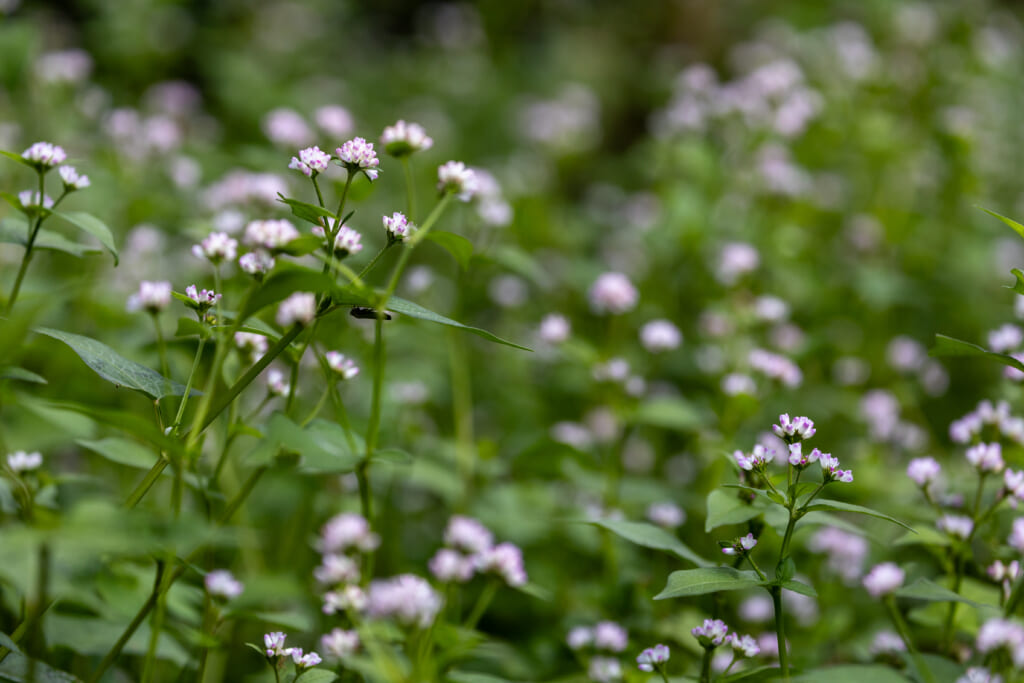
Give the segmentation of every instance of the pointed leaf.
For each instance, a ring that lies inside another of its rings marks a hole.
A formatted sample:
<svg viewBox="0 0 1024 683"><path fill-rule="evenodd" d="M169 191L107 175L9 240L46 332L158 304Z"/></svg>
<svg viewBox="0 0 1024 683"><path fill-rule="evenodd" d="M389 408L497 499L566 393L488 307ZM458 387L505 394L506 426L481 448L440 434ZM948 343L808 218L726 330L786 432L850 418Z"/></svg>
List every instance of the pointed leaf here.
<svg viewBox="0 0 1024 683"><path fill-rule="evenodd" d="M1011 274L1015 276L1015 283L1011 286L1007 286L1007 288L1011 289L1017 293L1024 295L1024 272L1015 268L1011 270Z"/></svg>
<svg viewBox="0 0 1024 683"><path fill-rule="evenodd" d="M427 234L426 239L434 242L449 252L463 270L467 269L473 254L473 245L471 241L461 235L455 233L444 231L434 230Z"/></svg>
<svg viewBox="0 0 1024 683"><path fill-rule="evenodd" d="M815 499L815 503L806 510L808 511L827 510L853 512L867 515L891 522L901 526L912 532L916 531L912 527L895 518L870 508L844 502L822 499Z"/></svg>
<svg viewBox="0 0 1024 683"><path fill-rule="evenodd" d="M266 307L279 302L296 292L309 292L316 293L333 291L335 287L335 281L321 271L303 267L292 267L279 270L270 275L249 299L244 308L239 314L240 319L244 321L254 314Z"/></svg>
<svg viewBox="0 0 1024 683"><path fill-rule="evenodd" d="M36 332L58 340L71 347L92 370L111 383L141 392L154 399L158 399L168 396L182 396L185 390L184 386L164 377L157 372L136 362L125 359L109 347L94 339L50 328L36 328ZM192 395L197 395L198 391L193 390Z"/></svg>
<svg viewBox="0 0 1024 683"><path fill-rule="evenodd" d="M930 580L925 578L920 578L909 584L898 589L893 593L898 597L934 602L960 602L977 607L984 606ZM994 604L989 607L998 608Z"/></svg>
<svg viewBox="0 0 1024 683"><path fill-rule="evenodd" d="M0 366L0 379L8 379L24 381L42 384L47 384L47 380L39 375L26 369L14 366Z"/></svg>
<svg viewBox="0 0 1024 683"><path fill-rule="evenodd" d="M1016 221L983 207L977 207L986 213L1000 220L1012 229L1024 239L1024 226Z"/></svg>
<svg viewBox="0 0 1024 683"><path fill-rule="evenodd" d="M763 508L756 507L749 502L742 500L736 495L720 489L715 489L707 496L707 512L705 526L705 532L709 532L718 527L733 524L740 524L756 517L764 512Z"/></svg>
<svg viewBox="0 0 1024 683"><path fill-rule="evenodd" d="M840 665L807 671L793 677L793 683L820 683L824 682L833 683L908 683L909 680L890 667L882 665Z"/></svg>
<svg viewBox="0 0 1024 683"><path fill-rule="evenodd" d="M68 222L97 239L112 255L114 259L115 267L118 263L119 257L111 230L101 220L85 212L54 212L54 215Z"/></svg>
<svg viewBox="0 0 1024 683"><path fill-rule="evenodd" d="M806 583L794 580L787 580L781 584L782 588L813 598L817 598L818 596L814 588Z"/></svg>
<svg viewBox="0 0 1024 683"><path fill-rule="evenodd" d="M133 441L116 437L109 437L104 439L94 440L79 439L75 442L81 446L100 455L111 462L138 469L147 470L151 468L160 456L147 448Z"/></svg>
<svg viewBox="0 0 1024 683"><path fill-rule="evenodd" d="M36 170L36 167L34 163L26 159L19 154L3 150L0 150L0 155L34 170Z"/></svg>
<svg viewBox="0 0 1024 683"><path fill-rule="evenodd" d="M278 201L284 203L290 207L293 215L300 219L322 227L326 227L325 222L322 218L336 219L338 217L330 211L320 206L285 197L278 193Z"/></svg>
<svg viewBox="0 0 1024 683"><path fill-rule="evenodd" d="M698 555L668 531L649 523L602 519L603 520L588 520L588 523L602 527L635 544L643 547L670 552L701 567L709 567L711 563Z"/></svg>
<svg viewBox="0 0 1024 683"><path fill-rule="evenodd" d="M309 254L315 251L325 244L324 239L316 235L307 234L294 239L289 242L280 249L281 252L293 256L301 256Z"/></svg>
<svg viewBox="0 0 1024 683"><path fill-rule="evenodd" d="M397 297L391 297L387 306L388 310L411 317L465 330L490 341L527 351L532 351L532 349L503 339L485 330L463 324L438 314L410 301Z"/></svg>
<svg viewBox="0 0 1024 683"><path fill-rule="evenodd" d="M700 595L725 591L741 590L760 586L761 582L753 571L742 571L729 567L705 567L696 569L677 571L671 573L666 586L663 591L654 597L655 600Z"/></svg>
<svg viewBox="0 0 1024 683"><path fill-rule="evenodd" d="M936 333L935 344L929 351L930 356L978 356L1024 371L1024 363L1009 355L990 351L978 345Z"/></svg>

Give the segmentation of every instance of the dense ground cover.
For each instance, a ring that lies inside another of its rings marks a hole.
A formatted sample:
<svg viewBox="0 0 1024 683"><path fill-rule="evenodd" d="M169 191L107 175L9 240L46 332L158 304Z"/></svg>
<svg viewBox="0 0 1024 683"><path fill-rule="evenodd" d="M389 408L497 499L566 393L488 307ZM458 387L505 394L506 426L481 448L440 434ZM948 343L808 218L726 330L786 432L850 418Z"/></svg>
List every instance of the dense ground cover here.
<svg viewBox="0 0 1024 683"><path fill-rule="evenodd" d="M1014 7L993 2L334 3L0 2L0 378L0 680L167 681L616 681L620 680L1013 681L1024 679L1023 553L1024 413L1024 273L1018 154L1024 31Z"/></svg>

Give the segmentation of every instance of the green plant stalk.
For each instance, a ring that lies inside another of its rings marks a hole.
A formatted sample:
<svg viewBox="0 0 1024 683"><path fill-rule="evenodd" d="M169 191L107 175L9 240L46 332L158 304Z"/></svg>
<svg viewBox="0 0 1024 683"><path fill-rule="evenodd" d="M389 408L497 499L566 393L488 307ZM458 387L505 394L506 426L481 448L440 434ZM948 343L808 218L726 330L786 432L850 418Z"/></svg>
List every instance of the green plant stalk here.
<svg viewBox="0 0 1024 683"><path fill-rule="evenodd" d="M162 569L158 569L158 575L151 595L143 605L112 648L105 656L98 667L87 681L87 683L97 683L120 655L124 647L155 605L160 596L169 591L174 582L184 574L187 568L202 551L201 546L187 556L184 562L173 570L165 583L161 581ZM219 525L227 523L251 493L267 468L263 466L255 469L241 489L229 503L218 521Z"/></svg>
<svg viewBox="0 0 1024 683"><path fill-rule="evenodd" d="M378 308L383 310L397 288L401 276L416 245L426 237L430 230L443 213L453 195L447 191L442 197L422 225L406 240L406 244L392 273L387 289L378 302Z"/></svg>
<svg viewBox="0 0 1024 683"><path fill-rule="evenodd" d="M358 279L361 281L368 275L387 251L393 246L398 243L397 241L389 240L374 256L363 268L358 275Z"/></svg>
<svg viewBox="0 0 1024 683"><path fill-rule="evenodd" d="M467 617L463 627L469 629L474 629L488 607L495 597L500 586L500 582L496 578L491 578L485 586L478 598L471 612Z"/></svg>
<svg viewBox="0 0 1024 683"><path fill-rule="evenodd" d="M700 683L710 683L711 679L711 671L712 655L714 648L705 648L701 664Z"/></svg>
<svg viewBox="0 0 1024 683"><path fill-rule="evenodd" d="M172 433L176 434L182 420L188 401L194 381L196 373L202 357L202 352L205 344L205 340L200 338L199 342L192 366L175 419L171 426Z"/></svg>
<svg viewBox="0 0 1024 683"><path fill-rule="evenodd" d="M972 509L972 530L964 541L965 550L969 550L971 542L981 522L982 517L986 517L998 504L998 500L983 516L979 516L980 508L984 485L987 473L980 471ZM955 617L959 603L951 602L948 607L943 627L942 641L946 650L952 651L954 632ZM956 593L960 590L966 569L966 555L957 547L953 564L954 574L951 590Z"/></svg>
<svg viewBox="0 0 1024 683"><path fill-rule="evenodd" d="M305 419L301 422L300 426L304 427L310 423L321 411L329 398L331 390L329 385L327 386L321 396L314 408Z"/></svg>
<svg viewBox="0 0 1024 683"><path fill-rule="evenodd" d="M780 668L782 672L784 680L790 681L789 664L789 657L786 643L784 618L781 594L782 592L781 586L776 585L770 587L769 591L772 597L774 609L775 623L779 653Z"/></svg>
<svg viewBox="0 0 1024 683"><path fill-rule="evenodd" d="M461 336L453 329L449 329L448 334L449 363L452 394L452 403L456 441L456 459L464 497L468 496L472 485L474 473L474 436L472 388L468 365L465 361L466 352Z"/></svg>
<svg viewBox="0 0 1024 683"><path fill-rule="evenodd" d="M170 462L170 461L162 452L160 457L147 473L143 479L129 495L124 504L125 508L132 509L142 500Z"/></svg>
<svg viewBox="0 0 1024 683"><path fill-rule="evenodd" d="M372 520L372 496L368 474L368 470L372 456L376 449L381 419L381 408L385 353L385 345L383 333L383 309L379 308L375 322L373 382L371 404L371 412L366 434L364 459L356 466L356 473L359 485L361 503L363 515L368 521Z"/></svg>
<svg viewBox="0 0 1024 683"><path fill-rule="evenodd" d="M907 625L900 614L896 606L893 596L891 594L885 596L883 600L887 608L895 626L908 651L913 659L920 675L924 678L927 683L937 683L934 676L921 655L914 646Z"/></svg>
<svg viewBox="0 0 1024 683"><path fill-rule="evenodd" d="M26 680L30 683L34 683L36 679L37 660L43 653L45 648L42 624L46 605L48 600L47 596L49 583L50 561L50 551L48 543L44 542L39 547L37 562L37 571L35 596L29 606L30 610L31 626L30 630L31 636L30 640L32 646L29 652Z"/></svg>
<svg viewBox="0 0 1024 683"><path fill-rule="evenodd" d="M655 667L659 674L663 682L664 683L670 683L665 669L664 665L656 665ZM733 664L735 661L734 657Z"/></svg>
<svg viewBox="0 0 1024 683"><path fill-rule="evenodd" d="M343 213L349 190L355 176L356 172L348 168L346 180L339 201L338 207L335 213L335 220L328 226L327 233L327 241L326 250L328 257L333 256L336 237L342 224ZM323 273L327 274L331 272L331 265L329 260L324 266ZM324 209L323 203L320 204Z"/></svg>
<svg viewBox="0 0 1024 683"><path fill-rule="evenodd" d="M7 302L6 312L10 314L18 297L22 283L33 254L34 245L39 231L46 217L41 211L35 221L34 225L30 227L29 233L22 259L12 290ZM40 206L45 195L45 172L37 170ZM65 191L53 205L54 210L67 193Z"/></svg>
<svg viewBox="0 0 1024 683"><path fill-rule="evenodd" d="M290 378L290 384L285 406L285 410L286 414L290 414L293 407L297 388L298 378L301 361L312 342L319 323L319 317L310 326L309 334L303 342L298 355L291 369Z"/></svg>
<svg viewBox="0 0 1024 683"><path fill-rule="evenodd" d="M159 641L159 636L162 630L166 604L165 593L163 589L157 600L151 624L150 637L144 662L142 674L140 683L149 683L155 678L156 654ZM163 575L166 564L164 560L157 560L157 575Z"/></svg>
<svg viewBox="0 0 1024 683"><path fill-rule="evenodd" d="M208 635L213 636L214 624L213 604L209 594L206 594L204 601L204 614L202 628L202 633ZM203 645L201 649L200 657L196 677L196 683L203 683L206 675L206 671L210 647Z"/></svg>

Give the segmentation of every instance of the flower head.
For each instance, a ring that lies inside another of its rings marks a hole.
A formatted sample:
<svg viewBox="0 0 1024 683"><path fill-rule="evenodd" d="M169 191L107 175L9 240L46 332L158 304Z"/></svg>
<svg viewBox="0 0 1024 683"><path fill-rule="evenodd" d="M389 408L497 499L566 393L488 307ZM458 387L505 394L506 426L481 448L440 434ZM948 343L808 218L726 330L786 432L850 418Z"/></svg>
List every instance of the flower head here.
<svg viewBox="0 0 1024 683"><path fill-rule="evenodd" d="M394 618L400 623L425 628L433 622L442 605L441 597L424 578L410 574L404 574L385 580L372 581L367 596L367 610L370 615L376 617Z"/></svg>
<svg viewBox="0 0 1024 683"><path fill-rule="evenodd" d="M324 586L335 586L341 584L353 583L360 580L360 572L358 566L353 559L345 555L329 553L322 557L321 563L313 572L315 579Z"/></svg>
<svg viewBox="0 0 1024 683"><path fill-rule="evenodd" d="M272 632L264 634L264 645L267 658L274 658L288 655L290 650L284 646L287 635L282 632Z"/></svg>
<svg viewBox="0 0 1024 683"><path fill-rule="evenodd" d="M567 644L571 650L579 650L593 643L594 634L592 629L584 626L576 626L569 630L566 639Z"/></svg>
<svg viewBox="0 0 1024 683"><path fill-rule="evenodd" d="M370 181L375 180L379 174L379 162L373 144L360 137L356 137L342 144L336 151L336 157L339 164L351 172L362 171Z"/></svg>
<svg viewBox="0 0 1024 683"><path fill-rule="evenodd" d="M444 533L444 543L449 546L473 555L479 555L489 550L493 545L493 533L478 520L460 515L455 515L450 518Z"/></svg>
<svg viewBox="0 0 1024 683"><path fill-rule="evenodd" d="M352 359L337 351L328 351L325 355L329 368L345 380L350 379L359 374L359 368Z"/></svg>
<svg viewBox="0 0 1024 683"><path fill-rule="evenodd" d="M763 471L774 458L775 451L760 444L756 444L750 456L739 450L734 452L733 456L737 463L743 470L750 471L756 470Z"/></svg>
<svg viewBox="0 0 1024 683"><path fill-rule="evenodd" d="M657 502L648 506L647 511L647 518L657 525L667 529L675 529L685 522L686 518L686 512L673 502Z"/></svg>
<svg viewBox="0 0 1024 683"><path fill-rule="evenodd" d="M63 166L59 168L58 172L63 182L66 193L67 192L83 189L89 187L91 183L88 176L80 175L74 167L68 166Z"/></svg>
<svg viewBox="0 0 1024 683"><path fill-rule="evenodd" d="M616 622L605 620L596 624L593 629L593 644L595 648L612 652L620 652L626 649L628 642L628 634L626 630Z"/></svg>
<svg viewBox="0 0 1024 683"><path fill-rule="evenodd" d="M438 167L438 190L442 193L454 193L460 201L467 202L478 192L478 185L474 171L466 166L463 162L455 161L449 161Z"/></svg>
<svg viewBox="0 0 1024 683"><path fill-rule="evenodd" d="M243 241L247 245L264 249L271 252L278 251L283 248L290 242L301 235L291 222L285 219L277 220L262 220L252 221L246 226Z"/></svg>
<svg viewBox="0 0 1024 683"><path fill-rule="evenodd" d="M256 278L260 279L273 268L275 264L275 259L268 252L261 249L257 249L240 257L238 262L239 266L243 272Z"/></svg>
<svg viewBox="0 0 1024 683"><path fill-rule="evenodd" d="M679 347L682 342L682 336L678 328L669 320L658 319L646 323L641 329L640 333L641 343L647 351L654 353L670 351Z"/></svg>
<svg viewBox="0 0 1024 683"><path fill-rule="evenodd" d="M780 438L791 444L796 443L811 438L816 432L813 421L806 417L798 417L791 419L788 414L782 414L779 418L779 423L772 426L772 431Z"/></svg>
<svg viewBox="0 0 1024 683"><path fill-rule="evenodd" d="M297 170L307 177L310 178L314 177L328 168L331 157L328 153L321 151L317 145L300 150L298 157L292 157L289 167L291 169Z"/></svg>
<svg viewBox="0 0 1024 683"><path fill-rule="evenodd" d="M943 515L936 523L936 527L940 530L956 538L963 540L967 539L972 533L974 526L974 521L969 516L953 515Z"/></svg>
<svg viewBox="0 0 1024 683"><path fill-rule="evenodd" d="M474 557L464 555L450 548L440 548L427 564L430 570L437 580L448 583L452 581L465 582L471 579L475 572L476 564Z"/></svg>
<svg viewBox="0 0 1024 683"><path fill-rule="evenodd" d="M528 580L520 548L510 543L501 543L487 550L477 557L477 568L483 572L494 572L504 580L509 586L518 587L526 584Z"/></svg>
<svg viewBox="0 0 1024 683"><path fill-rule="evenodd" d="M65 161L66 157L65 151L59 146L46 142L36 142L23 152L22 158L30 162L38 169L43 171L51 169L59 165Z"/></svg>
<svg viewBox="0 0 1024 683"><path fill-rule="evenodd" d="M804 453L800 441L789 445L789 451L788 462L793 466L799 468L803 468L819 460L823 455L831 458L830 454L823 454L819 449L815 448L808 453ZM837 466L839 461L836 461Z"/></svg>
<svg viewBox="0 0 1024 683"><path fill-rule="evenodd" d="M722 550L723 554L732 556L737 555L745 555L756 546L758 541L754 537L751 532L746 535L736 539L731 544L723 545Z"/></svg>
<svg viewBox="0 0 1024 683"><path fill-rule="evenodd" d="M693 628L691 632L698 640L701 645L707 649L716 647L720 645L724 642L728 632L728 628L724 621L716 619L706 619L701 626Z"/></svg>
<svg viewBox="0 0 1024 683"><path fill-rule="evenodd" d="M300 671L307 668L313 667L321 663L322 659L319 654L313 651L304 654L303 648L290 648L290 654L296 667Z"/></svg>
<svg viewBox="0 0 1024 683"><path fill-rule="evenodd" d="M230 571L221 569L211 571L204 577L204 583L207 593L213 597L227 599L232 599L238 597L242 593L244 588L243 584L236 579Z"/></svg>
<svg viewBox="0 0 1024 683"><path fill-rule="evenodd" d="M902 585L905 577L905 572L894 563L886 562L875 566L862 580L863 585L872 597L878 598L894 591Z"/></svg>
<svg viewBox="0 0 1024 683"><path fill-rule="evenodd" d="M360 643L360 639L357 632L354 630L347 631L340 628L335 628L329 633L321 637L321 648L327 655L339 659L344 659L349 657L359 650Z"/></svg>
<svg viewBox="0 0 1024 683"><path fill-rule="evenodd" d="M541 322L537 333L540 340L547 344L553 345L563 343L569 338L571 331L571 326L567 318L563 315L551 313L544 317Z"/></svg>
<svg viewBox="0 0 1024 683"><path fill-rule="evenodd" d="M1001 453L1001 445L997 442L992 443L981 443L967 449L965 456L969 463L975 467L979 472L998 472L1003 469L1004 465Z"/></svg>
<svg viewBox="0 0 1024 683"><path fill-rule="evenodd" d="M596 683L611 683L622 678L622 668L619 660L611 657L599 656L591 658L588 668L588 677Z"/></svg>
<svg viewBox="0 0 1024 683"><path fill-rule="evenodd" d="M670 651L667 645L659 644L652 648L648 648L644 650L637 656L636 660L639 670L646 672L652 672L668 661L670 657Z"/></svg>
<svg viewBox="0 0 1024 683"><path fill-rule="evenodd" d="M935 459L930 457L915 458L909 463L906 472L908 477L912 479L919 487L926 488L936 481L941 473L941 467Z"/></svg>
<svg viewBox="0 0 1024 683"><path fill-rule="evenodd" d="M7 455L6 460L7 464L11 471L17 474L38 469L43 464L43 457L41 453L35 452L16 451Z"/></svg>
<svg viewBox="0 0 1024 683"><path fill-rule="evenodd" d="M726 642L732 647L735 652L737 657L754 657L760 653L760 648L756 639L750 635L745 635L741 636L734 632L726 636Z"/></svg>
<svg viewBox="0 0 1024 683"><path fill-rule="evenodd" d="M636 306L639 296L638 292L627 276L618 272L606 272L598 277L589 290L589 298L591 309L597 314L620 314L628 312Z"/></svg>
<svg viewBox="0 0 1024 683"><path fill-rule="evenodd" d="M236 258L238 241L223 232L213 232L199 244L192 247L192 254L198 258L203 258L216 265L224 261L232 261Z"/></svg>
<svg viewBox="0 0 1024 683"><path fill-rule="evenodd" d="M399 212L394 212L391 217L383 216L382 221L388 237L388 241L401 241L409 237L415 227L407 220L405 215Z"/></svg>
<svg viewBox="0 0 1024 683"><path fill-rule="evenodd" d="M187 286L185 291L186 295L191 301L190 306L198 311L202 313L218 303L222 297L222 295L206 289L198 290L195 284Z"/></svg>
<svg viewBox="0 0 1024 683"><path fill-rule="evenodd" d="M323 597L324 603L322 610L325 614L332 614L349 611L361 612L367 608L367 597L363 590L357 585L350 584L337 591L332 591L325 593Z"/></svg>
<svg viewBox="0 0 1024 683"><path fill-rule="evenodd" d="M354 549L361 552L371 552L379 546L380 540L379 536L371 530L368 521L360 515L355 513L342 513L333 517L322 527L320 536L319 551L326 553L343 553L350 549Z"/></svg>
<svg viewBox="0 0 1024 683"><path fill-rule="evenodd" d="M407 123L403 120L399 120L394 125L386 127L381 135L381 142L387 154L397 157L407 156L415 152L427 150L433 146L433 140L426 133L422 126L416 123Z"/></svg>
<svg viewBox="0 0 1024 683"><path fill-rule="evenodd" d="M296 324L305 326L310 324L316 316L316 298L314 294L305 292L296 292L283 301L279 307L275 319L278 325L286 328Z"/></svg>
<svg viewBox="0 0 1024 683"><path fill-rule="evenodd" d="M169 305L172 295L172 286L170 282L164 281L141 281L139 289L128 298L126 308L130 311L144 310L152 314L157 314Z"/></svg>
<svg viewBox="0 0 1024 683"><path fill-rule="evenodd" d="M54 200L46 194L41 195L38 191L26 190L19 192L18 197L19 202L24 210L35 210L40 208L47 209L51 209L54 205Z"/></svg>
<svg viewBox="0 0 1024 683"><path fill-rule="evenodd" d="M833 481L837 481L850 484L853 480L852 470L843 470L839 469L840 464L838 459L830 454L822 454L819 457L819 463L822 468L824 481L827 483Z"/></svg>

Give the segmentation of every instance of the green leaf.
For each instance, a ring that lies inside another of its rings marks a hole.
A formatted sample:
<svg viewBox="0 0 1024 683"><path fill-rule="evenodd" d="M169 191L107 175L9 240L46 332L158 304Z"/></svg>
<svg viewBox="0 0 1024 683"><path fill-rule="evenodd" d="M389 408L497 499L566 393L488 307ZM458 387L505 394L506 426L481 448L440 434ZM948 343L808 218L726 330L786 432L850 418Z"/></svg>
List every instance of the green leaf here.
<svg viewBox="0 0 1024 683"><path fill-rule="evenodd" d="M269 276L249 299L243 309L239 314L239 319L243 321L266 307L279 302L296 292L311 292L316 293L333 291L335 287L335 280L318 270L298 266L278 270Z"/></svg>
<svg viewBox="0 0 1024 683"><path fill-rule="evenodd" d="M814 504L807 509L808 511L825 510L852 512L868 515L894 523L907 529L912 532L916 531L912 527L895 518L870 508L844 502L822 499L816 499Z"/></svg>
<svg viewBox="0 0 1024 683"><path fill-rule="evenodd" d="M912 583L897 589L894 593L897 597L921 600L931 602L960 602L977 607L983 607L980 603L975 602L925 578L919 578Z"/></svg>
<svg viewBox="0 0 1024 683"><path fill-rule="evenodd" d="M466 671L456 669L451 671L447 675L447 680L453 683L509 683L509 679L504 678L487 673Z"/></svg>
<svg viewBox="0 0 1024 683"><path fill-rule="evenodd" d="M908 679L904 677L888 666L880 665L841 665L839 666L822 668L807 671L793 677L793 683L821 683L826 681L830 683L908 683Z"/></svg>
<svg viewBox="0 0 1024 683"><path fill-rule="evenodd" d="M643 522L635 522L603 519L601 520L588 520L587 523L602 527L635 544L643 547L670 552L701 567L709 567L711 563L698 555L669 532L659 527Z"/></svg>
<svg viewBox="0 0 1024 683"><path fill-rule="evenodd" d="M1024 239L1024 226L1016 221L980 206L978 208L992 216L1000 220L1012 229Z"/></svg>
<svg viewBox="0 0 1024 683"><path fill-rule="evenodd" d="M402 314L410 317L465 330L490 341L527 351L533 351L529 348L503 339L485 330L479 328L468 326L438 314L417 304L401 298L392 296L387 305L388 310Z"/></svg>
<svg viewBox="0 0 1024 683"><path fill-rule="evenodd" d="M294 256L301 256L309 254L315 251L324 245L324 239L316 235L308 234L310 235L303 235L290 241L278 250L283 253Z"/></svg>
<svg viewBox="0 0 1024 683"><path fill-rule="evenodd" d="M676 571L669 575L667 584L663 591L654 597L655 600L708 594L725 591L741 590L761 586L761 582L754 571L742 571L729 567L704 567L696 569Z"/></svg>
<svg viewBox="0 0 1024 683"><path fill-rule="evenodd" d="M80 258L89 254L102 253L99 249L92 246L76 243L69 240L61 234L41 228L37 234L33 249L43 249L67 253ZM0 242L20 245L24 247L27 243L28 231L28 225L24 218L9 216L0 221Z"/></svg>
<svg viewBox="0 0 1024 683"><path fill-rule="evenodd" d="M467 269L473 254L474 247L471 241L464 237L455 233L436 230L428 233L426 239L434 242L445 249L456 261L463 270Z"/></svg>
<svg viewBox="0 0 1024 683"><path fill-rule="evenodd" d="M705 423L700 413L690 404L682 399L664 397L647 400L638 407L632 418L633 422L676 431L689 432L695 431Z"/></svg>
<svg viewBox="0 0 1024 683"><path fill-rule="evenodd" d="M1007 288L1011 289L1017 293L1024 295L1024 272L1015 268L1010 271L1015 276L1016 282L1011 286L1007 286Z"/></svg>
<svg viewBox="0 0 1024 683"><path fill-rule="evenodd" d="M26 369L14 366L0 366L0 379L7 379L24 381L42 384L47 384L47 380L39 375Z"/></svg>
<svg viewBox="0 0 1024 683"><path fill-rule="evenodd" d="M0 150L0 155L9 159L17 162L36 171L36 167L34 163L24 158L19 154L7 151Z"/></svg>
<svg viewBox="0 0 1024 683"><path fill-rule="evenodd" d="M197 336L202 339L208 339L210 335L210 328L194 318L188 317L181 317L178 321L175 336L180 338L184 337Z"/></svg>
<svg viewBox="0 0 1024 683"><path fill-rule="evenodd" d="M159 458L157 454L136 442L116 437L109 437L104 439L94 440L79 439L75 442L81 446L100 455L106 459L115 463L138 469L149 470Z"/></svg>
<svg viewBox="0 0 1024 683"><path fill-rule="evenodd" d="M487 251L486 258L518 274L531 281L540 288L546 290L554 286L551 274L530 254L524 250L514 245L500 245Z"/></svg>
<svg viewBox="0 0 1024 683"><path fill-rule="evenodd" d="M296 679L300 683L330 683L338 679L338 675L333 672L325 669L313 668L305 671Z"/></svg>
<svg viewBox="0 0 1024 683"><path fill-rule="evenodd" d="M62 219L96 238L112 255L114 259L115 267L118 263L119 257L111 230L101 220L85 212L54 212L53 215Z"/></svg>
<svg viewBox="0 0 1024 683"><path fill-rule="evenodd" d="M119 387L124 387L139 391L154 399L158 399L168 396L182 396L186 390L184 386L164 377L155 371L138 363L124 358L109 347L94 339L50 328L36 328L36 332L58 340L71 347L88 366L103 378ZM193 390L191 395L196 395L200 392Z"/></svg>
<svg viewBox="0 0 1024 683"><path fill-rule="evenodd" d="M707 514L705 524L705 533L709 532L718 527L733 524L740 524L756 517L763 513L765 509L757 507L750 503L741 499L736 495L716 488L707 496Z"/></svg>
<svg viewBox="0 0 1024 683"><path fill-rule="evenodd" d="M1009 366L1024 371L1024 363L1009 355L990 351L978 345L936 333L934 346L929 351L930 356L974 356L983 357L1001 364Z"/></svg>
<svg viewBox="0 0 1024 683"><path fill-rule="evenodd" d="M930 546L947 547L951 545L951 540L948 535L930 527L923 527L915 533L908 532L892 541L892 545L896 546L911 545L921 545Z"/></svg>
<svg viewBox="0 0 1024 683"><path fill-rule="evenodd" d="M814 598L819 597L813 587L805 583L794 580L788 580L781 584L782 588L803 595Z"/></svg>
<svg viewBox="0 0 1024 683"><path fill-rule="evenodd" d="M278 193L278 201L284 203L289 206L293 215L300 219L325 228L325 222L320 219L325 218L337 219L336 215L328 210L320 206L285 197Z"/></svg>
<svg viewBox="0 0 1024 683"><path fill-rule="evenodd" d="M0 634L0 645L11 651L0 663L0 680L16 683L28 683L29 660L9 637L4 634ZM35 666L35 683L80 683L80 679L68 673L52 668L37 660Z"/></svg>
<svg viewBox="0 0 1024 683"><path fill-rule="evenodd" d="M275 413L271 417L266 430L266 440L271 445L271 451L275 453L278 448L300 455L303 470L313 473L345 473L353 471L363 457L348 450L342 429L339 425L321 420L316 420L304 429L281 413Z"/></svg>

